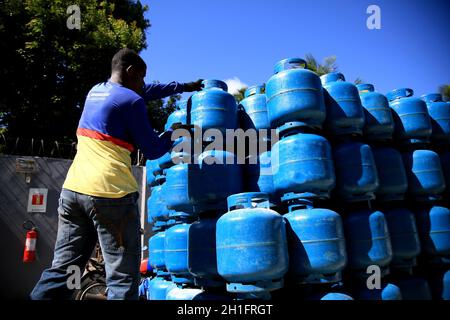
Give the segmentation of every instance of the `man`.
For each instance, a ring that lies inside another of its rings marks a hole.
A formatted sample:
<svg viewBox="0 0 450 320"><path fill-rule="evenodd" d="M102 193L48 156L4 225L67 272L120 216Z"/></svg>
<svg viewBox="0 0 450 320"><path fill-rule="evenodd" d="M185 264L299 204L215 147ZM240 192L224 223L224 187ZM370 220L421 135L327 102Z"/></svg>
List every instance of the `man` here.
<svg viewBox="0 0 450 320"><path fill-rule="evenodd" d="M145 101L169 96L177 93L197 91L201 89L201 80L184 84L173 82L165 85L161 84L145 85L146 65L142 58L132 50L122 49L116 53L112 60L111 76L109 81L94 86L88 94L77 131L78 144L77 153L66 177L59 200L59 225L52 266L43 272L39 281L30 295L31 299L68 299L73 293L66 284L71 274L67 274L68 266L77 266L83 271L98 239L104 256L108 291L108 299L138 299L139 271L141 254L140 239L140 221L137 204L138 194L138 186L132 174L130 154L136 146L140 149L148 159L157 159L168 151L172 145L171 136L172 128L158 137L148 122Z"/></svg>

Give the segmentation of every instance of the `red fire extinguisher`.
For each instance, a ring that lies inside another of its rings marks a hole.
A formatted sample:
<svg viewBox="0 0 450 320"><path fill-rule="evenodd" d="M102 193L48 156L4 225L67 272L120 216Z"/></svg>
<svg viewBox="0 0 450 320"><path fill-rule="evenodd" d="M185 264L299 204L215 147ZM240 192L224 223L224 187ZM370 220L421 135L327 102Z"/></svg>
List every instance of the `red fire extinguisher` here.
<svg viewBox="0 0 450 320"><path fill-rule="evenodd" d="M26 263L34 262L36 259L36 249L37 233L36 228L33 222L29 220L25 222L24 221L23 227L27 230L25 246L23 256L23 262Z"/></svg>

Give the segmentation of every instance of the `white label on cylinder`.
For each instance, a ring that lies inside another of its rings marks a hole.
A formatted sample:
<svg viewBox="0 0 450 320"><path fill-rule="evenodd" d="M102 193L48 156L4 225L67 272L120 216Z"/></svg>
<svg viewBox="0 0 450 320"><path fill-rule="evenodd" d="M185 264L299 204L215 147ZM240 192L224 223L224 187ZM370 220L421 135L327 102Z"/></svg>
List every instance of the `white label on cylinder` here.
<svg viewBox="0 0 450 320"><path fill-rule="evenodd" d="M35 251L36 243L36 238L28 238L27 237L25 246L27 251Z"/></svg>

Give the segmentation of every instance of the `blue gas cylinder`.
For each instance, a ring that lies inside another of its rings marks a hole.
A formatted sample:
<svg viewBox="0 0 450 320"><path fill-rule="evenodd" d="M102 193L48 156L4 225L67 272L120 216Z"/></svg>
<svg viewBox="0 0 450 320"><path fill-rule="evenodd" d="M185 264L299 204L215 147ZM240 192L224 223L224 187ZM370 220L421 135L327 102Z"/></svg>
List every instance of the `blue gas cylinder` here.
<svg viewBox="0 0 450 320"><path fill-rule="evenodd" d="M169 215L169 211L164 201L164 195L162 191L164 184L156 186L151 189L151 194L147 202L148 206L148 220L151 216L152 221L164 221L168 219Z"/></svg>
<svg viewBox="0 0 450 320"><path fill-rule="evenodd" d="M444 151L439 154L441 162L441 166L443 171L446 189L445 190L445 197L447 198L447 202L450 206L450 150L446 150L448 151Z"/></svg>
<svg viewBox="0 0 450 320"><path fill-rule="evenodd" d="M442 101L442 94L429 94L427 95L422 95L421 98L427 105L428 111L431 121L432 127L432 131L431 138L434 143L441 145L450 145L450 104Z"/></svg>
<svg viewBox="0 0 450 320"><path fill-rule="evenodd" d="M216 227L217 219L211 218L204 218L191 224L189 231L189 235L188 246L189 250L188 254L189 272L195 277L194 282L196 285L204 287L221 286L224 282L218 273L217 269L216 248Z"/></svg>
<svg viewBox="0 0 450 320"><path fill-rule="evenodd" d="M435 152L430 150L415 150L403 154L403 159L408 179L408 194L416 200L435 200L440 198L442 193L445 189L445 182L439 155Z"/></svg>
<svg viewBox="0 0 450 320"><path fill-rule="evenodd" d="M366 271L368 266L377 265L380 269L382 276L389 272L389 265L392 260L393 254L392 247L387 224L384 214L380 211L368 209L352 212L344 216L344 224L346 239L346 244L348 260L348 265L349 271L357 276L367 277Z"/></svg>
<svg viewBox="0 0 450 320"><path fill-rule="evenodd" d="M273 180L273 176L271 162L271 151L262 152L258 157L248 156L248 162L245 167L244 180L244 184L245 192L262 192L268 194L270 202L274 204L278 204L280 200L276 193Z"/></svg>
<svg viewBox="0 0 450 320"><path fill-rule="evenodd" d="M236 193L242 192L243 188L243 177L242 166L237 163L236 155L228 151L216 150L209 150L202 153L198 158L198 167L199 171L198 178L193 185L188 187L193 189L191 198L195 206L199 212L212 210L226 212L227 206L226 198L229 196Z"/></svg>
<svg viewBox="0 0 450 320"><path fill-rule="evenodd" d="M432 296L430 287L428 283L425 279L406 274L404 275L398 275L391 280L393 284L400 288L401 293L402 297L402 300L432 300Z"/></svg>
<svg viewBox="0 0 450 320"><path fill-rule="evenodd" d="M450 267L448 264L443 266L437 266L427 271L427 279L430 286L432 292L433 300L450 300Z"/></svg>
<svg viewBox="0 0 450 320"><path fill-rule="evenodd" d="M150 196L147 200L147 221L150 225L151 224L154 222L152 217L150 207L152 203L151 201L151 197Z"/></svg>
<svg viewBox="0 0 450 320"><path fill-rule="evenodd" d="M188 258L188 237L190 224L184 223L179 223L166 230L164 245L164 257L167 270L169 271L173 282L180 284L193 283L192 275L189 273Z"/></svg>
<svg viewBox="0 0 450 320"><path fill-rule="evenodd" d="M191 124L202 128L203 132L209 129L218 129L225 137L226 129L235 129L237 126L237 105L234 97L227 92L228 88L225 82L218 80L204 80L203 83L204 87L202 91L195 93L191 96L191 111L188 106L188 113L190 110Z"/></svg>
<svg viewBox="0 0 450 320"><path fill-rule="evenodd" d="M354 300L352 297L346 294L341 293L337 293L331 292L332 293L328 293L321 298L320 300L334 300L332 301L341 300Z"/></svg>
<svg viewBox="0 0 450 320"><path fill-rule="evenodd" d="M425 102L418 98L413 97L414 91L408 88L403 88L394 90L386 94L387 99L388 98L395 124L394 135L397 140L405 144L426 143L428 142L432 131L431 122Z"/></svg>
<svg viewBox="0 0 450 320"><path fill-rule="evenodd" d="M333 72L320 77L324 90L326 112L325 127L331 134L339 136L350 135L362 135L363 129L365 122L365 117L358 90L352 83L346 82L343 74L338 72Z"/></svg>
<svg viewBox="0 0 450 320"><path fill-rule="evenodd" d="M369 200L374 199L377 190L379 186L379 182L377 170L374 157L370 146L366 144L355 142L346 142L333 146L333 152L336 176L336 185L335 192L343 201L350 202Z"/></svg>
<svg viewBox="0 0 450 320"><path fill-rule="evenodd" d="M164 155L157 159L159 167L162 169L166 169L174 165L173 160L172 162L171 152L168 152L164 154Z"/></svg>
<svg viewBox="0 0 450 320"><path fill-rule="evenodd" d="M388 226L392 246L393 256L391 267L398 269L406 269L410 271L417 264L416 257L420 254L421 248L418 231L416 225L416 221L413 212L405 208L388 208L383 210Z"/></svg>
<svg viewBox="0 0 450 320"><path fill-rule="evenodd" d="M288 122L297 122L297 124L304 127L321 128L322 124L325 119L325 108L322 85L317 74L311 71L306 69L306 61L299 58L292 58L282 60L275 65L274 74L267 82L266 89L268 115L271 126L276 128Z"/></svg>
<svg viewBox="0 0 450 320"><path fill-rule="evenodd" d="M368 289L366 284L361 285L355 292L355 296L357 300L380 300L384 301L389 300L403 300L401 289L395 284L384 281L382 281L380 290L376 288L372 289Z"/></svg>
<svg viewBox="0 0 450 320"><path fill-rule="evenodd" d="M293 199L288 201L289 213L285 214L287 238L289 249L289 259L290 267L288 273L289 277L298 283L331 283L341 281L341 273L345 266L347 261L344 233L342 222L340 215L333 211L326 209L313 208L311 202L300 199Z"/></svg>
<svg viewBox="0 0 450 320"><path fill-rule="evenodd" d="M359 92L362 105L364 109L365 119L364 135L370 140L375 141L391 140L394 132L394 122L387 98L383 95L374 91L374 86L371 84L360 84L356 86Z"/></svg>
<svg viewBox="0 0 450 320"><path fill-rule="evenodd" d="M176 287L176 285L172 282L160 277L156 277L150 281L149 288L149 300L166 300L166 296L168 291Z"/></svg>
<svg viewBox="0 0 450 320"><path fill-rule="evenodd" d="M148 245L149 249L149 253L148 262L153 269L158 273L159 271L166 272L165 257L165 231L160 231L153 235L149 240Z"/></svg>
<svg viewBox="0 0 450 320"><path fill-rule="evenodd" d="M281 141L276 142L272 149L271 158L273 174L274 186L279 196L289 193L299 194L302 198L328 198L331 191L335 185L335 177L333 161L330 145L326 139L321 136L313 134L297 133L289 128L291 122L280 128Z"/></svg>
<svg viewBox="0 0 450 320"><path fill-rule="evenodd" d="M431 257L445 257L450 258L450 209L440 206L425 206L416 211L415 212L415 216L419 233L423 253Z"/></svg>
<svg viewBox="0 0 450 320"><path fill-rule="evenodd" d="M166 300L201 300L203 299L199 299L202 293L203 295L204 291L204 290L196 288L184 288L174 287L167 291Z"/></svg>
<svg viewBox="0 0 450 320"><path fill-rule="evenodd" d="M171 167L166 170L166 182L164 186L165 201L169 209L177 211L189 213L195 216L194 208L193 195L201 191L198 190L199 174L199 169L198 164L194 163L194 158L190 159L186 158L186 161L180 159L179 163Z"/></svg>
<svg viewBox="0 0 450 320"><path fill-rule="evenodd" d="M148 186L153 186L153 184L155 180L155 175L152 173L156 170L159 169L159 166L158 166L156 161L154 160L147 160L146 163L145 167L146 169L146 181Z"/></svg>
<svg viewBox="0 0 450 320"><path fill-rule="evenodd" d="M241 126L244 130L253 129L257 130L264 129L270 129L270 124L268 118L266 102L266 97L264 93L265 88L264 85L260 85L256 86L252 86L246 89L244 96L245 97L240 103L239 107L245 111L241 119Z"/></svg>
<svg viewBox="0 0 450 320"><path fill-rule="evenodd" d="M268 195L261 193L242 193L228 197L228 204L229 212L220 217L216 226L216 239L217 265L219 274L227 281L227 292L263 292L278 289L283 286L283 277L287 271L289 266L288 249L287 245L285 223L282 216L269 208Z"/></svg>
<svg viewBox="0 0 450 320"><path fill-rule="evenodd" d="M403 162L402 155L396 149L388 147L373 147L372 151L376 165L379 182L379 186L376 192L376 199L382 201L403 200L408 187L408 182Z"/></svg>
<svg viewBox="0 0 450 320"><path fill-rule="evenodd" d="M173 124L178 123L186 124L187 122L187 100L181 100L176 103L176 110L170 114L165 125L165 131L169 130Z"/></svg>

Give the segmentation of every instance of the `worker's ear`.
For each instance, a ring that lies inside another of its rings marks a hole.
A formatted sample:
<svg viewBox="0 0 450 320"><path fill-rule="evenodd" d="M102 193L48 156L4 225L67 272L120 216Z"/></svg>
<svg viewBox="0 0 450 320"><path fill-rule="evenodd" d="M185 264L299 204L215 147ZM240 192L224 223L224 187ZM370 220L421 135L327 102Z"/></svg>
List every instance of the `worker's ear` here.
<svg viewBox="0 0 450 320"><path fill-rule="evenodd" d="M137 73L137 68L133 65L131 65L127 67L126 72L129 76L135 76Z"/></svg>

